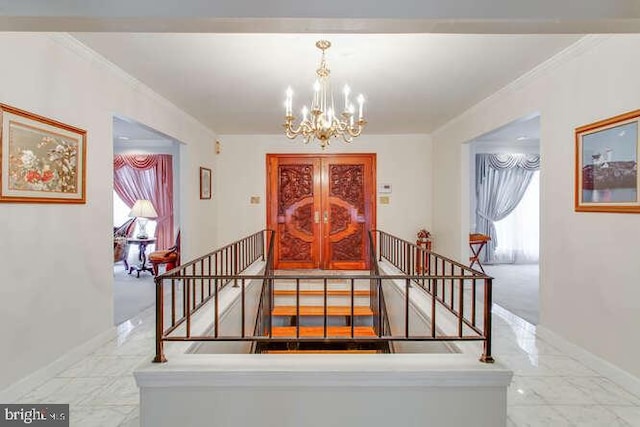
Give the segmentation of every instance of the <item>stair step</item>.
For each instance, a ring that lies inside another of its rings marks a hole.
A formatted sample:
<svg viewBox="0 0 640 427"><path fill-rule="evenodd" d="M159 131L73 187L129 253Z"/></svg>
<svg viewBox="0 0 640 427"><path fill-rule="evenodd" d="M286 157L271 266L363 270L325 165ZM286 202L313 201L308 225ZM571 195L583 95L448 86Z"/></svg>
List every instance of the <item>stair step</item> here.
<svg viewBox="0 0 640 427"><path fill-rule="evenodd" d="M300 337L324 337L324 326L300 326ZM327 337L351 337L351 326L327 326ZM286 326L288 327L272 327L272 337L296 337L296 327ZM377 336L372 326L354 326L354 337L373 337Z"/></svg>
<svg viewBox="0 0 640 427"><path fill-rule="evenodd" d="M318 306L323 307L325 304L325 297L322 295L300 294L299 300L295 295L274 295L274 306L295 306L298 302L302 306ZM327 295L326 299L326 305L342 307L346 306L350 307L352 300L351 296L337 296ZM370 306L371 300L369 296L354 296L353 301L355 307L362 306Z"/></svg>
<svg viewBox="0 0 640 427"><path fill-rule="evenodd" d="M307 291L311 290L316 291L324 291L324 285L322 281L318 281L316 282L301 282L298 289ZM279 290L296 291L296 282L280 282L276 280L273 285L274 290ZM343 291L350 291L351 287L350 283L335 283L331 284L327 284L327 289L330 291L334 291L338 290ZM353 286L356 291L369 291L371 287L369 281L357 282Z"/></svg>
<svg viewBox="0 0 640 427"><path fill-rule="evenodd" d="M324 290L300 290L300 296L324 296ZM351 290L327 290L327 296L351 296ZM274 290L274 296L296 296L296 290ZM354 290L354 296L359 297L357 296L363 297L370 296L371 293L370 290Z"/></svg>
<svg viewBox="0 0 640 427"><path fill-rule="evenodd" d="M299 316L324 316L324 306L299 306ZM327 306L327 316L351 316L351 306ZM273 308L272 315L275 316L295 316L298 314L295 306L277 306ZM371 316L374 314L369 306L356 306L352 308L354 316Z"/></svg>
<svg viewBox="0 0 640 427"><path fill-rule="evenodd" d="M269 351L264 351L263 354L376 354L380 352L376 350L314 350L271 350Z"/></svg>

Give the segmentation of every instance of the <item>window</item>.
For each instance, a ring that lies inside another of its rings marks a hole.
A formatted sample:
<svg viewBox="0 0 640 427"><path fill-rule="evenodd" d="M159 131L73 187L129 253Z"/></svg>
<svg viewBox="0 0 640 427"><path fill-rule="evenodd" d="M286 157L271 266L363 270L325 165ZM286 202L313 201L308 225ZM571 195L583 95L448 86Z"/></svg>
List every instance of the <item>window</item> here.
<svg viewBox="0 0 640 427"><path fill-rule="evenodd" d="M536 171L521 201L512 213L501 221L495 222L497 237L497 244L495 258L495 263L537 263L539 259L539 171Z"/></svg>

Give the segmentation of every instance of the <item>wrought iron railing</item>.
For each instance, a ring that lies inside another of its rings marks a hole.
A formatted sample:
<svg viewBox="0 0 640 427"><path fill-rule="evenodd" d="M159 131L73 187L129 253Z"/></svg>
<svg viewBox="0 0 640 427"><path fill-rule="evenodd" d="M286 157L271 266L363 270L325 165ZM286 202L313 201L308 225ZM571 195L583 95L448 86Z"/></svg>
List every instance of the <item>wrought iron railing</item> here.
<svg viewBox="0 0 640 427"><path fill-rule="evenodd" d="M386 260L400 271L408 276L406 280L406 294L407 298L411 283L419 285L431 298L431 315L432 335L435 335L437 306L442 307L455 316L457 324L457 334L458 338L464 338L464 327L470 328L472 332L482 336L484 343L483 355L480 361L492 363L491 350L491 337L492 277L432 251L382 231L376 230L378 250L378 261ZM482 289L482 326L478 321L478 288ZM469 294L466 298L464 293L468 288Z"/></svg>
<svg viewBox="0 0 640 427"><path fill-rule="evenodd" d="M180 327L185 324L186 336L191 336L191 322L193 314L210 301L214 301L214 331L218 332L219 312L219 301L218 294L221 289L233 281L234 286L238 286L239 274L259 259L265 259L265 237L266 231L260 231L179 266L156 277L156 353L155 362L164 362L163 342L170 339L170 335ZM168 307L165 307L165 290L166 286L170 286ZM170 318L165 318L165 310L170 310ZM164 324L169 319L169 325Z"/></svg>
<svg viewBox="0 0 640 427"><path fill-rule="evenodd" d="M380 272L376 255L375 235L373 231L369 231L368 235L369 245L369 255L370 273L371 277L370 281L371 307L373 314L373 323L374 329L379 336L387 336L391 335L391 329L388 317L384 295L382 291L382 280L380 277ZM389 340L389 351L393 353L393 342Z"/></svg>
<svg viewBox="0 0 640 427"><path fill-rule="evenodd" d="M299 342L363 343L415 341L420 342L480 341L484 343L481 361L491 363L491 278L450 259L419 247L382 231L370 232L371 271L367 274L319 275L289 274L285 276L275 276L273 269L274 232L264 230L170 271L156 278L157 292L156 362L166 361L163 344L172 341L195 342L220 341L243 341L255 344ZM274 336L274 282L282 278L295 281L296 319L300 319L300 285L302 281L317 283L322 290L323 308L318 315L323 317L322 332L319 336L300 336L300 322L296 321L295 334L291 336ZM345 280L348 284L350 302L349 311L343 314L349 321L349 331L335 336L329 335L327 294L329 280L337 278ZM239 287L241 332L229 335L219 334L219 297L221 289L231 281ZM374 336L361 336L356 331L355 294L355 281L368 281ZM404 324L401 333L393 334L386 313L384 293L391 285L403 293ZM247 333L245 326L248 313L245 303L247 284L255 280L262 284L256 320L252 333ZM209 302L213 305L212 333L193 335L189 324L195 312ZM409 312L415 308L430 316L430 325L428 329L416 331L416 324L411 324ZM257 259L266 260L262 274L240 274ZM171 301L169 305L172 317L165 328L164 289L170 285ZM382 275L377 260L384 260L400 271ZM183 303L181 312L177 316L176 285L181 283ZM456 326L455 331L445 330L443 316ZM228 256L240 256L240 260L230 259L220 260L221 251L227 251ZM417 292L427 296L428 303L421 302L412 296ZM484 297L480 303L476 301L479 291L480 287ZM482 319L478 318L479 305L482 309ZM226 265L238 266L231 270ZM212 270L209 265L219 267Z"/></svg>
<svg viewBox="0 0 640 427"><path fill-rule="evenodd" d="M256 324L254 330L254 336L267 336L271 330L272 320L271 314L274 304L273 283L274 271L273 267L274 263L274 232L268 229L267 252L266 261L264 269L264 277L262 281L262 286L256 319ZM257 342L254 341L251 349L252 353L256 351Z"/></svg>

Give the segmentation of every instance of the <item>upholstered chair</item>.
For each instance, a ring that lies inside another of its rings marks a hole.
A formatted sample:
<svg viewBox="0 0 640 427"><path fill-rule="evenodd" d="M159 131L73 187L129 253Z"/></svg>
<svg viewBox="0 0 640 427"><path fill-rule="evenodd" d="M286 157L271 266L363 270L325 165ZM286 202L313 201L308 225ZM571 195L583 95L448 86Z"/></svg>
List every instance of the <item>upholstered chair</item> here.
<svg viewBox="0 0 640 427"><path fill-rule="evenodd" d="M148 259L152 264L153 269L156 276L159 274L159 269L161 265L166 265L165 270L166 272L174 268L180 264L180 232L178 232L175 245L165 250L161 250L155 251L149 254Z"/></svg>
<svg viewBox="0 0 640 427"><path fill-rule="evenodd" d="M135 218L130 218L123 224L114 228L113 232L114 242L114 264L120 261L124 261L125 269L128 272L129 268L127 257L128 257L128 248L127 239L133 231L135 226Z"/></svg>

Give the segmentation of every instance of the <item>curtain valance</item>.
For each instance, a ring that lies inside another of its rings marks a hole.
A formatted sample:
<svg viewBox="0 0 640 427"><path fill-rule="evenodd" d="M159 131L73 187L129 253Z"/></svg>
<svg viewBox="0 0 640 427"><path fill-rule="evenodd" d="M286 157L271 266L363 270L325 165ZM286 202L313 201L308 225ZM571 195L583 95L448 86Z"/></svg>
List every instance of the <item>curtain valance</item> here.
<svg viewBox="0 0 640 427"><path fill-rule="evenodd" d="M478 156L486 158L486 163L491 167L495 169L508 169L516 167L527 170L534 171L540 169L540 154L534 154L504 153L499 153L497 154L478 154Z"/></svg>
<svg viewBox="0 0 640 427"><path fill-rule="evenodd" d="M138 154L132 154L128 155L114 155L114 169L116 170L121 168L125 166L128 166L134 169L143 170L154 168L158 163L162 156L169 156L166 155Z"/></svg>

